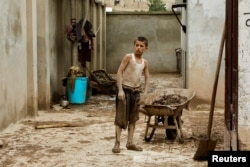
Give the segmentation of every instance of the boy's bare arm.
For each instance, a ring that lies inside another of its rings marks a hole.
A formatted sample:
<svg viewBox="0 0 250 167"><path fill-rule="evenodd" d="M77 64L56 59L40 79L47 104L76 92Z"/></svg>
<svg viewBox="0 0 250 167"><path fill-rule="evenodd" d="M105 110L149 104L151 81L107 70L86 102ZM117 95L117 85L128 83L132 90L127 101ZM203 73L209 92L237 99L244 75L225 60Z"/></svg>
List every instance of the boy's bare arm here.
<svg viewBox="0 0 250 167"><path fill-rule="evenodd" d="M123 78L122 75L130 59L130 57L127 53L127 55L125 55L118 69L117 74L117 83L118 91L118 95L119 99L121 97L123 99L124 94L122 86L122 82Z"/></svg>
<svg viewBox="0 0 250 167"><path fill-rule="evenodd" d="M144 61L145 65L144 72L145 81L145 85L144 94L147 94L148 90L149 82L149 69L147 60Z"/></svg>

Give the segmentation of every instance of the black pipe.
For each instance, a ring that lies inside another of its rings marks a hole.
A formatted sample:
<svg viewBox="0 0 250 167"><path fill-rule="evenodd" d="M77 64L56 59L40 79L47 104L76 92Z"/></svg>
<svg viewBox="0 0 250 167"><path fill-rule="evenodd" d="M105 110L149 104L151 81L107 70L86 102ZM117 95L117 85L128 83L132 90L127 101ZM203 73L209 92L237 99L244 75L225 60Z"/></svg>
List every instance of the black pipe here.
<svg viewBox="0 0 250 167"><path fill-rule="evenodd" d="M175 14L174 8L185 7L186 9L186 4L175 4L174 6L173 4L171 8L178 21L181 26L184 33L186 33L186 27L184 24L183 26L179 18L176 13Z"/></svg>

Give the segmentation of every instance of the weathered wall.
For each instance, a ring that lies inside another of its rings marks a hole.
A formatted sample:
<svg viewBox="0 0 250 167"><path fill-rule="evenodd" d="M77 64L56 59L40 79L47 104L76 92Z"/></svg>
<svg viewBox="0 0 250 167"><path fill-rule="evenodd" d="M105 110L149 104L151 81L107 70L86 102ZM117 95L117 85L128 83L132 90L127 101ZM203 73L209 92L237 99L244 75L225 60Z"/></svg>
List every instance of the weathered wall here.
<svg viewBox="0 0 250 167"><path fill-rule="evenodd" d="M224 24L225 16L225 1L219 1L215 0L211 1L205 1L189 0L187 7L187 53L187 88L195 90L197 94L195 99L192 102L192 104L196 103L197 106L203 103L210 103L217 64L218 57L221 38ZM224 96L225 72L224 57L221 63L221 67L218 85L217 92L216 102L216 106L224 107Z"/></svg>
<svg viewBox="0 0 250 167"><path fill-rule="evenodd" d="M119 12L113 13L107 13L107 47L106 68L107 72L112 73L116 73L121 60L125 54L133 52L133 45L134 39L138 36L144 36L148 39L149 43L148 49L143 56L149 61L150 73L174 72L178 71L177 70L176 66L177 62L175 53L175 49L180 47L180 27L178 21L172 13L149 13L127 12Z"/></svg>
<svg viewBox="0 0 250 167"><path fill-rule="evenodd" d="M65 25L70 24L70 18L75 17L78 21L84 17L88 13L87 19L91 21L93 25L93 31L96 32L101 22L102 23L96 36L95 41L96 50L94 52L94 56L92 60L88 65L90 70L103 69L105 65L105 57L106 51L105 47L106 29L106 22L105 7L100 1L90 0L76 0L75 9L71 9L71 1L65 0L1 0L0 5L2 8L0 15L1 22L0 27L1 32L0 53L1 58L0 65L0 90L1 94L0 99L0 130L17 121L26 116L36 116L38 110L47 110L54 101L59 97L65 93L64 87L62 86L61 79L66 76L68 70L72 65L76 65L77 58L72 55L72 44L66 38L64 31ZM90 9L86 12L87 6Z"/></svg>
<svg viewBox="0 0 250 167"><path fill-rule="evenodd" d="M238 91L238 132L239 149L242 150L250 150L250 139L249 141L250 133L250 112L249 108L250 100L250 71L249 67L250 57L250 6L250 0L243 0L239 2L239 46L238 50L239 66L239 70L238 74L239 80L238 79L239 84Z"/></svg>
<svg viewBox="0 0 250 167"><path fill-rule="evenodd" d="M35 116L37 115L38 107L38 100L37 102L38 94L37 73L37 10L36 6L38 1L28 0L26 2L26 9L27 25L26 29L27 33L27 80L27 114L30 116Z"/></svg>
<svg viewBox="0 0 250 167"><path fill-rule="evenodd" d="M105 4L109 7L112 7L113 11L148 11L149 7L148 5L149 1L147 0L119 0L119 3L117 4L115 4L115 0L104 0ZM171 5L175 3L176 0L163 0L161 1L165 4L166 10L171 11Z"/></svg>
<svg viewBox="0 0 250 167"><path fill-rule="evenodd" d="M91 62L87 62L87 66L89 70L104 69L106 51L104 43L105 43L105 20L106 17L104 4L100 3L97 3L93 0L79 0L73 1L63 0L65 1L57 0L38 0L38 16L39 20L38 27L38 63L38 77L39 109L48 109L50 102L57 102L61 96L65 94L65 89L62 85L61 79L67 75L68 71L71 66L81 66L77 59L77 41L73 45L66 37L65 32L65 26L70 24L70 18L76 18L77 22L86 17L93 25L93 32L97 32L98 27L99 30L94 39L94 44L95 48ZM85 69L83 69L86 73L86 75L89 75Z"/></svg>
<svg viewBox="0 0 250 167"><path fill-rule="evenodd" d="M49 108L50 100L50 82L49 78L50 74L49 57L50 59L49 52L49 42L48 38L49 32L49 21L48 23L49 17L49 11L48 6L50 1L46 0L37 0L37 20L39 20L37 23L37 47L38 45L37 52L37 64L38 68L37 71L38 81L37 79L38 85L38 106L40 110L45 110ZM51 14L50 12L50 17L54 16L53 15L53 11Z"/></svg>
<svg viewBox="0 0 250 167"><path fill-rule="evenodd" d="M14 122L18 120L27 114L27 57L27 53L26 46L27 48L26 15L26 6L25 0L0 0L1 11L0 18L1 22L0 27L1 34L0 51L0 55L1 59L0 64L0 93L1 91L0 100L0 129L6 127L9 123Z"/></svg>

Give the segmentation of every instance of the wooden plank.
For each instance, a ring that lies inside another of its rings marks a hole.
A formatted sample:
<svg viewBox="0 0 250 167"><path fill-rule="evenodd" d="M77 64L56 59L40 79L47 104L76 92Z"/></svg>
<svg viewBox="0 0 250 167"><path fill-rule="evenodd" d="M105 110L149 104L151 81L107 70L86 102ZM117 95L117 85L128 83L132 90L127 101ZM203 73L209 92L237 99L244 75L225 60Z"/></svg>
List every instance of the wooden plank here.
<svg viewBox="0 0 250 167"><path fill-rule="evenodd" d="M51 124L47 124L37 125L36 124L35 129L42 129L51 128L55 128L70 127L80 127L85 126L83 124L75 123L53 123Z"/></svg>

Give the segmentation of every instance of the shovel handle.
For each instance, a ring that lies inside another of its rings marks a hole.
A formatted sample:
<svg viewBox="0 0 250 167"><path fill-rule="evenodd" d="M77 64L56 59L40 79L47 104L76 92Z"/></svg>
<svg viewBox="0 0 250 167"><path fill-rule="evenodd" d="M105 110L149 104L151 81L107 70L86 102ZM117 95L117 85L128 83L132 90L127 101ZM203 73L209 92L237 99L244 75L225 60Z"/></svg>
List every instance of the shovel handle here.
<svg viewBox="0 0 250 167"><path fill-rule="evenodd" d="M210 110L208 126L208 130L207 135L209 141L210 139L212 126L213 120L214 109L216 96L217 91L217 87L218 83L219 75L221 63L223 52L224 45L226 34L226 27L224 22L223 34L222 35L220 46L218 58L216 72L216 74L214 82L212 96Z"/></svg>

